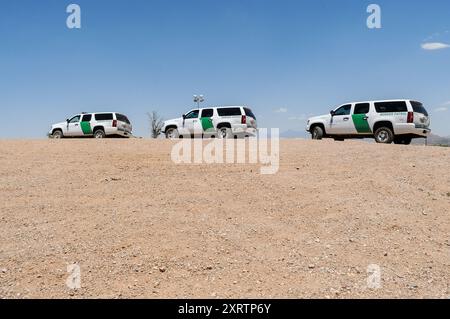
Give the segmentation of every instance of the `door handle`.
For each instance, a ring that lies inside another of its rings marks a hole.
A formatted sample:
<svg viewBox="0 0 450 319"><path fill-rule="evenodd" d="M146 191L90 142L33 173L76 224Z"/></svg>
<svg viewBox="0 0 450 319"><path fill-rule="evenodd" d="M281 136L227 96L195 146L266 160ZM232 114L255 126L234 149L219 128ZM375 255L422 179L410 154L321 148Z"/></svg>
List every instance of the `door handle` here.
<svg viewBox="0 0 450 319"><path fill-rule="evenodd" d="M344 117L343 119L344 121L348 121L350 119L348 117Z"/></svg>
<svg viewBox="0 0 450 319"><path fill-rule="evenodd" d="M367 120L366 121L370 118L366 116L367 117L363 117L363 120Z"/></svg>
<svg viewBox="0 0 450 319"><path fill-rule="evenodd" d="M79 124L75 124L75 126L79 126Z"/></svg>

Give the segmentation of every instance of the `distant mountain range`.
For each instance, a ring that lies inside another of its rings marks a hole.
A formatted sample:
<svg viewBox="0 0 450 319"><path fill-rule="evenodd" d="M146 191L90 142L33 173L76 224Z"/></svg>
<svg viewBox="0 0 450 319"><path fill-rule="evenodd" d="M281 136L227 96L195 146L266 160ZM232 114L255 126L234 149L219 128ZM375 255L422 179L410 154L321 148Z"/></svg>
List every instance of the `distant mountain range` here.
<svg viewBox="0 0 450 319"><path fill-rule="evenodd" d="M443 137L436 135L432 134L428 137L427 141L427 145L435 145L450 146L450 136L448 137ZM423 139L415 139L414 141L413 139L413 144L418 144L422 145L425 144L425 140Z"/></svg>
<svg viewBox="0 0 450 319"><path fill-rule="evenodd" d="M303 138L308 138L309 140L310 136L308 132L302 131L292 130L288 130L280 133L280 138L288 139ZM427 145L439 145L450 146L450 136L448 137L443 137L436 135L432 134L428 137L427 141ZM425 140L423 139L413 139L413 144L417 145L421 145L425 144Z"/></svg>

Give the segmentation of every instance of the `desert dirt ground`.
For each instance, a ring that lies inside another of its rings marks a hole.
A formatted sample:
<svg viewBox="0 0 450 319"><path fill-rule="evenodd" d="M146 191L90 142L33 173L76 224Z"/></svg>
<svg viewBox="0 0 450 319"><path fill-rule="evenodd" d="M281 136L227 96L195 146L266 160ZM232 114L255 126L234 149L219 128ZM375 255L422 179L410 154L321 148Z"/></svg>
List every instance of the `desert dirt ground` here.
<svg viewBox="0 0 450 319"><path fill-rule="evenodd" d="M7 298L360 298L450 298L450 148L416 146L380 145L358 141L338 142L330 141L286 140L280 141L280 169L276 175L260 175L259 164L194 165L174 164L170 157L173 140L80 140L0 140L0 297ZM72 290L66 285L68 265L75 263L81 268L81 289ZM376 266L381 272L379 280Z"/></svg>

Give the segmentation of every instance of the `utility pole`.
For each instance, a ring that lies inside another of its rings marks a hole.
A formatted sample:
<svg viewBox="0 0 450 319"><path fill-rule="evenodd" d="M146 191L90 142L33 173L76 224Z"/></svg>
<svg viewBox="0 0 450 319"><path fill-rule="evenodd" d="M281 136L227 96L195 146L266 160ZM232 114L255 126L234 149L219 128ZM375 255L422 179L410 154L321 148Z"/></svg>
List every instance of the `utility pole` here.
<svg viewBox="0 0 450 319"><path fill-rule="evenodd" d="M196 104L197 102L197 108L199 108L200 104L200 103L204 102L204 96L202 95L195 95L193 96L193 100Z"/></svg>

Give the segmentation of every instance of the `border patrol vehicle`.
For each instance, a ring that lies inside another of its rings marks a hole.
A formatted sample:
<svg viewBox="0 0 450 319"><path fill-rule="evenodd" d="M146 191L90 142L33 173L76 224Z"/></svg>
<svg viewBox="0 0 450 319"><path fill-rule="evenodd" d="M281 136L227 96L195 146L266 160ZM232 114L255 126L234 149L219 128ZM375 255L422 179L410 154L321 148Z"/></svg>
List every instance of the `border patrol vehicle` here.
<svg viewBox="0 0 450 319"><path fill-rule="evenodd" d="M132 137L132 125L126 116L122 114L114 112L102 112L100 113L83 113L75 115L64 122L53 124L48 135L53 138L76 137L89 137L102 138L109 136Z"/></svg>
<svg viewBox="0 0 450 319"><path fill-rule="evenodd" d="M338 140L342 140L350 138L360 138L373 137L377 143L392 144L390 143L409 145L413 138L426 138L431 133L430 126L430 118L425 108L422 103L411 100L386 100L384 101L377 101L355 102L345 104L333 110L329 114L310 118L307 122L306 130L311 133L312 138L318 140L328 137Z"/></svg>
<svg viewBox="0 0 450 319"><path fill-rule="evenodd" d="M257 132L257 123L256 118L251 109L245 106L224 106L222 107L209 107L193 109L185 114L180 118L165 121L162 130L166 137L170 139L188 137L232 138L254 136Z"/></svg>

